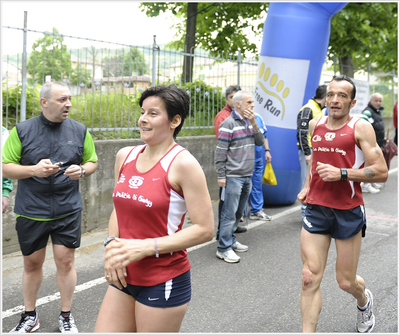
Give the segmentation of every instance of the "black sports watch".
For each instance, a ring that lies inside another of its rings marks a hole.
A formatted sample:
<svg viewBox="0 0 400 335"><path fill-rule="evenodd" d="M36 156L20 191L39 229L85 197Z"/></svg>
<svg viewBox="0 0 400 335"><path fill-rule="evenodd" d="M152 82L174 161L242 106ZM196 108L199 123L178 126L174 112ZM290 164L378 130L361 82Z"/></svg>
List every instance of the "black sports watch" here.
<svg viewBox="0 0 400 335"><path fill-rule="evenodd" d="M81 170L81 174L80 178L81 178L85 177L86 171L83 167L83 166L80 165Z"/></svg>
<svg viewBox="0 0 400 335"><path fill-rule="evenodd" d="M105 240L103 245L104 245L105 248L111 241L115 240L115 237L107 237Z"/></svg>

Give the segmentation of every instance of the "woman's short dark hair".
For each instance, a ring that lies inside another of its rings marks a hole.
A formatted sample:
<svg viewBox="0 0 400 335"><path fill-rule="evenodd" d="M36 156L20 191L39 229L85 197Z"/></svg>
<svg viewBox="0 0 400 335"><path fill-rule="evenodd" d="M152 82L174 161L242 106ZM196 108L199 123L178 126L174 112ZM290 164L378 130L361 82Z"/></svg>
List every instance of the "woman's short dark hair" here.
<svg viewBox="0 0 400 335"><path fill-rule="evenodd" d="M172 122L175 115L180 115L181 119L181 123L175 130L173 135L174 140L180 131L183 125L185 119L189 116L190 102L190 98L187 92L181 88L174 85L167 86L161 85L159 86L151 87L145 90L141 95L139 103L140 107L142 107L143 102L147 97L155 96L161 99L164 103L166 111L167 111L168 119Z"/></svg>
<svg viewBox="0 0 400 335"><path fill-rule="evenodd" d="M356 94L356 87L354 83L348 76L344 75L338 75L333 77L332 81L342 81L344 80L350 83L353 87L352 93L351 96L351 100L353 100L355 98Z"/></svg>

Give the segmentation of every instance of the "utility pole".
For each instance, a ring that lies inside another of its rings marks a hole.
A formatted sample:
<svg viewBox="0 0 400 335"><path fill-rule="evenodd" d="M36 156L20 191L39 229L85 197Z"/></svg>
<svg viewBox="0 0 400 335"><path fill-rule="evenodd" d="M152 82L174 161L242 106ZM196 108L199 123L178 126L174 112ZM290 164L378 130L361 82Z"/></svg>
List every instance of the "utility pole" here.
<svg viewBox="0 0 400 335"><path fill-rule="evenodd" d="M19 121L25 121L26 119L26 103L27 97L26 97L27 75L27 53L26 49L27 39L27 11L24 11L24 15L23 44L22 66L22 82L21 103L21 120Z"/></svg>

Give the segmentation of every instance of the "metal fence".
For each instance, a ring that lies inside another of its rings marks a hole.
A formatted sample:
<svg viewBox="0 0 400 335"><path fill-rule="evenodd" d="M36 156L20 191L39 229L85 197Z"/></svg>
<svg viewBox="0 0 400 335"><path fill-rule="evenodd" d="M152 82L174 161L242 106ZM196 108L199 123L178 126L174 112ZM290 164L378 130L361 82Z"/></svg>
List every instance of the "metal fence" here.
<svg viewBox="0 0 400 335"><path fill-rule="evenodd" d="M39 92L41 85L47 81L62 81L68 84L73 96L73 106L70 113L70 117L86 125L95 139L134 138L139 137L137 122L140 115L138 100L142 91L150 86L173 83L185 89L191 97L190 117L186 120L180 136L213 134L213 118L225 105L225 88L231 85L239 85L245 90L254 91L257 74L258 62L254 59L242 59L241 54L212 57L206 52L197 49L194 54L169 50L164 46L157 45L156 37L146 46L138 46L64 35L56 31L46 32L3 26L3 35L13 32L20 34L20 52L8 52L8 45L3 44L2 73L2 99L3 125L11 129L16 123L40 114ZM386 110L391 111L397 97L398 78L395 72L389 74L364 72L364 79L370 87L370 93L377 91L383 94ZM338 70L336 64L326 64L321 75L321 81L329 81ZM184 81L184 59L186 55L193 59L193 71L190 82ZM378 80L385 75L386 81Z"/></svg>
<svg viewBox="0 0 400 335"><path fill-rule="evenodd" d="M9 27L3 27L4 34L9 30L20 30L26 37L21 48L27 49L27 39L32 43L31 52L8 54L5 46L2 67L2 96L3 124L10 130L16 123L39 114L41 109L38 97L41 85L48 81L62 81L68 84L73 96L70 117L85 124L96 139L122 138L138 137L137 121L140 114L138 100L142 91L148 87L161 84L174 84L185 89L191 97L190 117L186 120L180 135L192 135L213 134L213 118L226 105L224 92L227 86L239 84L244 89L253 91L256 79L257 60L241 60L241 55L212 57L206 52L196 50L195 54L174 51L158 46L155 35L151 45L145 46L136 46L63 35L56 32L45 32ZM193 58L193 71L190 82L185 82L183 74L184 56Z"/></svg>

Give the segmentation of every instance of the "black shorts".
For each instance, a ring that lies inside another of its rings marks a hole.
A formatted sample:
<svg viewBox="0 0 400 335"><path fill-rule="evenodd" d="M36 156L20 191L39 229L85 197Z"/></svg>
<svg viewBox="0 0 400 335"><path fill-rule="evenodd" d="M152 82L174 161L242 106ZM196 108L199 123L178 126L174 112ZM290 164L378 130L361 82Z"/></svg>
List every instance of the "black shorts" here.
<svg viewBox="0 0 400 335"><path fill-rule="evenodd" d="M143 304L150 307L155 307L164 308L181 306L187 303L191 300L191 279L190 270L164 283L153 286L139 286L127 284L127 287L123 287L121 290L115 286L111 284L115 288L133 297L134 299Z"/></svg>
<svg viewBox="0 0 400 335"><path fill-rule="evenodd" d="M81 212L77 212L66 217L54 220L46 221L39 221L20 216L16 219L16 228L21 251L24 256L30 255L36 251L46 247L50 235L51 237L52 243L58 245L62 245L68 248L74 249L80 247L81 237Z"/></svg>
<svg viewBox="0 0 400 335"><path fill-rule="evenodd" d="M342 210L316 205L307 204L305 212L305 216L302 221L303 228L312 233L328 235L329 234L333 238L343 240L350 238L358 234L362 228L362 236L365 237L366 223L366 218L365 209L363 205L347 210Z"/></svg>

